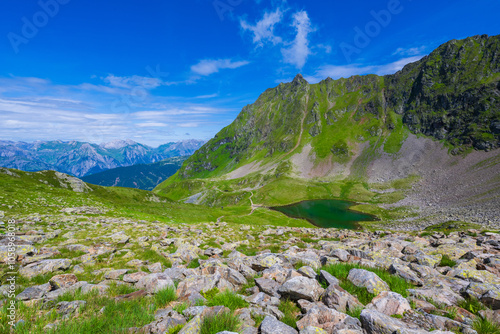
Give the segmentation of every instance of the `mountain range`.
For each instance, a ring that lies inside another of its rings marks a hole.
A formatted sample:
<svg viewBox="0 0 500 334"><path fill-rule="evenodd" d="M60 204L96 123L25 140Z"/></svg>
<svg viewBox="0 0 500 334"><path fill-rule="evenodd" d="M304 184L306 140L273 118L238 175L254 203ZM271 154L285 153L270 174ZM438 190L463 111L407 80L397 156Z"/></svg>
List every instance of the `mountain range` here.
<svg viewBox="0 0 500 334"><path fill-rule="evenodd" d="M210 206L247 203L267 205L285 204L314 197L341 198L362 202L366 211L383 215L390 211L397 216L394 207L418 208L433 207L435 213L459 212L457 218L476 214L479 207L483 217L497 217L500 200L500 70L500 36L481 35L447 42L419 61L409 64L395 74L382 76L373 75L357 76L335 80L328 78L317 84L309 84L299 73L293 81L266 90L253 104L245 106L234 122L223 129L187 160L176 174L158 186L154 191L176 200L193 201Z"/></svg>
<svg viewBox="0 0 500 334"><path fill-rule="evenodd" d="M173 157L190 155L203 145L204 141L198 140L190 140L168 143L155 148L129 140L118 140L98 145L92 143L73 141L57 141L37 141L32 143L8 141L0 141L0 166L28 171L53 170L80 177L97 173L114 168L142 164L149 164Z"/></svg>
<svg viewBox="0 0 500 334"><path fill-rule="evenodd" d="M152 190L160 183L172 175L175 174L182 164L188 157L186 156L179 157L174 157L150 164L140 164L124 167L119 167L83 177L80 179L88 183L103 186L108 186L134 188L145 190Z"/></svg>

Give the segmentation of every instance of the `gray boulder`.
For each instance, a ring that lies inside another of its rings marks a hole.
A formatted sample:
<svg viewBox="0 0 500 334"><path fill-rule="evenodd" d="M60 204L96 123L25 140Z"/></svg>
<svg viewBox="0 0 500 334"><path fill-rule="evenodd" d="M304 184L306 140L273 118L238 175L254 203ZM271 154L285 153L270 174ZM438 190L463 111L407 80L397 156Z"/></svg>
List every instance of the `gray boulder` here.
<svg viewBox="0 0 500 334"><path fill-rule="evenodd" d="M347 278L350 282L359 287L363 287L367 288L368 292L372 293L377 295L383 291L390 291L390 289L386 282L381 279L373 272L362 269L351 269Z"/></svg>
<svg viewBox="0 0 500 334"><path fill-rule="evenodd" d="M69 315L75 312L81 307L82 307L87 303L84 301L79 300L75 301L67 302L68 301L59 302L56 306L57 313L62 315L65 316Z"/></svg>
<svg viewBox="0 0 500 334"><path fill-rule="evenodd" d="M411 307L409 303L404 297L397 293L389 291L382 291L379 295L372 299L371 303L367 305L367 308L373 309L390 316L395 314L402 315L407 311L411 310Z"/></svg>
<svg viewBox="0 0 500 334"><path fill-rule="evenodd" d="M398 319L389 316L375 310L366 309L362 311L360 318L363 328L367 334L389 334L398 333L411 334L415 334L420 333L416 328L408 328L407 324ZM426 333L426 331L419 331L422 333Z"/></svg>
<svg viewBox="0 0 500 334"><path fill-rule="evenodd" d="M333 285L339 285L339 283L340 283L338 279L329 273L323 270L320 271L319 280L322 282L328 285L328 286Z"/></svg>
<svg viewBox="0 0 500 334"><path fill-rule="evenodd" d="M175 287L174 283L170 277L165 274L161 273L154 273L143 277L136 283L136 288L142 289L151 294L153 294L163 289L170 287Z"/></svg>
<svg viewBox="0 0 500 334"><path fill-rule="evenodd" d="M353 310L356 308L362 308L363 306L356 297L353 296L338 285L330 285L326 290L321 301L330 308L343 312L349 310Z"/></svg>
<svg viewBox="0 0 500 334"><path fill-rule="evenodd" d="M278 289L278 293L283 297L288 298L295 300L303 299L311 301L315 301L319 300L320 296L323 294L324 290L316 280L301 276L299 277L295 277L287 281Z"/></svg>
<svg viewBox="0 0 500 334"><path fill-rule="evenodd" d="M260 333L263 334L298 334L298 331L291 327L279 321L275 318L270 316L266 316L260 326Z"/></svg>
<svg viewBox="0 0 500 334"><path fill-rule="evenodd" d="M71 265L71 260L67 259L49 259L29 264L18 271L23 276L30 278L39 275L44 275L55 271L62 270L67 270Z"/></svg>
<svg viewBox="0 0 500 334"><path fill-rule="evenodd" d="M260 291L272 296L279 297L278 290L280 288L280 284L277 282L271 279L260 278L256 278L255 281L256 285L259 289Z"/></svg>

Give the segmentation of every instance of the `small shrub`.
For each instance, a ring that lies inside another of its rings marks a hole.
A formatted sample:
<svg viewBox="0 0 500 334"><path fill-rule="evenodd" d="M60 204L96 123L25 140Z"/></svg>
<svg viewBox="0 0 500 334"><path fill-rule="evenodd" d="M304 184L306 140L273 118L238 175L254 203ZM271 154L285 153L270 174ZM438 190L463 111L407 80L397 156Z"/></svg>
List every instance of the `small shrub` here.
<svg viewBox="0 0 500 334"><path fill-rule="evenodd" d="M486 310L486 307L478 300L474 298L465 298L464 300L459 302L458 306L472 313L477 315L481 310Z"/></svg>
<svg viewBox="0 0 500 334"><path fill-rule="evenodd" d="M183 302L178 304L173 307L173 310L179 313L180 314L182 314L186 309L190 307L190 303L188 302Z"/></svg>
<svg viewBox="0 0 500 334"><path fill-rule="evenodd" d="M259 327L260 325L263 321L265 317L265 316L262 315L252 314L252 317L255 322L255 327Z"/></svg>
<svg viewBox="0 0 500 334"><path fill-rule="evenodd" d="M294 265L294 268L297 270L304 266L306 266L306 264L302 261L301 260L297 261Z"/></svg>
<svg viewBox="0 0 500 334"><path fill-rule="evenodd" d="M448 309L446 315L445 313L445 317L447 317L452 320L455 320L457 316L458 312L457 308L456 307L452 307Z"/></svg>
<svg viewBox="0 0 500 334"><path fill-rule="evenodd" d="M82 293L81 288L78 289L74 291L70 291L66 292L65 293L61 295L56 299L56 303L60 302L65 301L86 300L84 301L91 299L95 297L99 294L97 290L95 289L90 291L89 293L85 294Z"/></svg>
<svg viewBox="0 0 500 334"><path fill-rule="evenodd" d="M52 274L52 273L50 274L40 275L34 276L34 277L30 279L31 285L41 285L49 282L49 280L56 274Z"/></svg>
<svg viewBox="0 0 500 334"><path fill-rule="evenodd" d="M446 254L445 253L442 257L442 258L439 265L441 267L454 267L456 265L456 261L453 260L449 258L450 257Z"/></svg>
<svg viewBox="0 0 500 334"><path fill-rule="evenodd" d="M77 334L100 333L118 333L126 328L135 327L141 327L153 321L154 320L153 311L149 306L150 300L145 298L129 301L117 302L109 301L105 304L105 308L102 315L82 318L75 320L61 322L56 329L48 332L54 334Z"/></svg>
<svg viewBox="0 0 500 334"><path fill-rule="evenodd" d="M168 330L167 334L177 334L181 331L184 326L185 325L178 325L174 327L173 327Z"/></svg>
<svg viewBox="0 0 500 334"><path fill-rule="evenodd" d="M249 294L245 291L248 289L252 288L256 285L255 280L258 276L257 276L250 279L248 279L246 284L242 285L239 290L239 293L244 295L248 295Z"/></svg>
<svg viewBox="0 0 500 334"><path fill-rule="evenodd" d="M357 308L347 310L346 313L347 314L352 317L359 319L360 319L360 316L363 309L362 307L355 307Z"/></svg>
<svg viewBox="0 0 500 334"><path fill-rule="evenodd" d="M200 334L215 334L224 331L229 331L236 332L241 328L241 323L239 317L231 312L223 312L216 315L210 315L203 318L200 329Z"/></svg>

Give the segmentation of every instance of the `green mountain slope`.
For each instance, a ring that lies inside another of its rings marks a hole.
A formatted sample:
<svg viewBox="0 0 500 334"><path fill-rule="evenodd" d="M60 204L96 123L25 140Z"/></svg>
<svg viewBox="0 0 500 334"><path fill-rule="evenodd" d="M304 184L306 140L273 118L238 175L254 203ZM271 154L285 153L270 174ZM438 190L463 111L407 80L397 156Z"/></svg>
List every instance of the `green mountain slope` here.
<svg viewBox="0 0 500 334"><path fill-rule="evenodd" d="M309 84L299 73L293 81L265 91L254 104L245 106L234 122L222 130L187 160L176 174L158 186L154 191L175 200L186 200L208 205L250 205L250 196L254 193L253 202L265 205L287 204L299 200L315 198L340 198L364 202L366 211L384 214L388 211L380 207L395 203L405 197L413 182L424 177L429 170L439 168L445 164L463 166L455 175L467 176L465 169L476 170L474 165L485 159L495 159L498 149L500 142L500 37L483 35L445 43L430 54L393 75L379 76L375 75L357 76L335 80L328 78L317 84ZM481 193L498 194L497 179L482 180L479 172L471 184L490 184L493 188L479 188ZM497 163L493 163L487 176L495 175ZM473 150L484 153L473 154L467 159L463 158ZM392 189L390 193L380 194L380 189ZM397 188L391 183L401 180Z"/></svg>
<svg viewBox="0 0 500 334"><path fill-rule="evenodd" d="M302 125L305 131L298 145L310 142L319 160L333 154L338 160L350 155L349 143L369 141L373 144L392 134L402 119L405 126L414 133L422 133L447 142L455 146L471 145L478 149L498 148L500 135L500 101L498 94L500 87L500 36L477 36L459 41L450 41L416 63L410 64L398 73L381 77L376 75L356 76L345 79L333 80L329 78L315 85L310 85L299 75L290 83L266 90L254 104L245 107L232 124L222 130L186 162L179 172L177 179L214 177L227 173L243 163L286 154L297 144Z"/></svg>
<svg viewBox="0 0 500 334"><path fill-rule="evenodd" d="M81 179L86 182L97 185L106 186L112 186L134 188L146 190L152 190L160 183L177 172L177 171L188 157L176 157L150 164L140 164L127 167L120 167L91 175L82 177Z"/></svg>

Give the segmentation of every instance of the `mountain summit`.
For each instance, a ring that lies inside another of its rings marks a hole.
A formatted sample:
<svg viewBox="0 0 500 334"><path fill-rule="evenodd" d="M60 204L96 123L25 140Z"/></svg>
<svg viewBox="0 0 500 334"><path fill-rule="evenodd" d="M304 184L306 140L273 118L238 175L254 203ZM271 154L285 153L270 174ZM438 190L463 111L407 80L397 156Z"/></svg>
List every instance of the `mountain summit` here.
<svg viewBox="0 0 500 334"><path fill-rule="evenodd" d="M467 169L486 159L498 159L498 148L500 144L500 36L481 35L447 42L419 61L407 65L400 71L392 75L380 76L375 75L357 76L335 80L328 78L317 84L309 84L300 73L291 82L266 90L255 103L244 107L233 123L222 130L184 163L179 172L155 189L178 200L181 195L193 195L198 188L192 186L194 179L205 183L217 180L234 180L258 189L283 176L304 179L335 181L375 182L408 178L415 175L430 182L431 177L424 177L433 170L440 171L433 176L442 178L428 189L438 187L436 195L444 190L443 182L449 176L449 195L466 200L468 194L484 193L486 198L496 197L498 181L493 178L499 173L497 164L487 164L483 173L475 174ZM219 203L220 194L200 199L200 203ZM233 193L232 201L238 202L247 195ZM173 190L186 185L190 184L190 192ZM469 179L467 186L458 187L464 177ZM438 202L447 196L436 196Z"/></svg>

